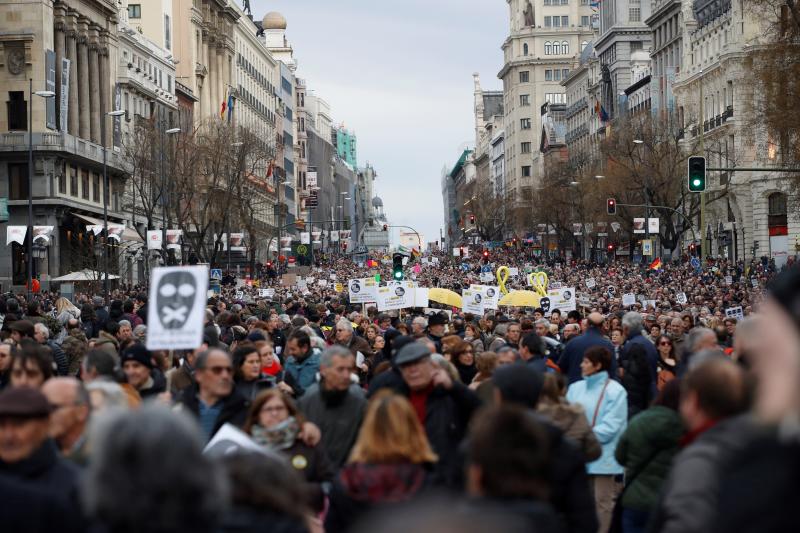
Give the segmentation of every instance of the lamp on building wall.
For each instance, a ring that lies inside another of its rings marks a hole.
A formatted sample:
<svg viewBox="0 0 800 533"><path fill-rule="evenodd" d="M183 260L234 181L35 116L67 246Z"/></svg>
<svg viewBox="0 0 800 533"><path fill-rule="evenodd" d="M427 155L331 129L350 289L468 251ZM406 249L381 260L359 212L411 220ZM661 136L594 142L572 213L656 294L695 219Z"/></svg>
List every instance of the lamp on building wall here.
<svg viewBox="0 0 800 533"><path fill-rule="evenodd" d="M32 125L33 120L32 109L32 96L35 95L45 98L54 98L56 94L52 91L38 91L34 92L32 86L32 77L29 80L29 115L28 124L29 146L28 171L28 216L27 241L28 245L27 256L27 267L28 271L26 280L28 297L29 299L33 286L33 193L32 189L33 177L33 158Z"/></svg>

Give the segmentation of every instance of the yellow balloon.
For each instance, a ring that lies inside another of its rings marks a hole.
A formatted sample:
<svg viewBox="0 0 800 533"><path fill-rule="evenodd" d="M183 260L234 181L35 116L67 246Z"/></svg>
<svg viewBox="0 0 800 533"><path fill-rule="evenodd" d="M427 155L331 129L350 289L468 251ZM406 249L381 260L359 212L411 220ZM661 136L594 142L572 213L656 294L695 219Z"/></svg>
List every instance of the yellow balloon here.
<svg viewBox="0 0 800 533"><path fill-rule="evenodd" d="M532 278L531 283L534 287L540 296L545 297L547 296L548 275L544 272L535 272L530 275Z"/></svg>
<svg viewBox="0 0 800 533"><path fill-rule="evenodd" d="M510 271L509 267L505 266L501 266L496 270L496 275L498 282L499 287L502 294L508 294L508 291L505 285L506 281L508 280L510 275Z"/></svg>

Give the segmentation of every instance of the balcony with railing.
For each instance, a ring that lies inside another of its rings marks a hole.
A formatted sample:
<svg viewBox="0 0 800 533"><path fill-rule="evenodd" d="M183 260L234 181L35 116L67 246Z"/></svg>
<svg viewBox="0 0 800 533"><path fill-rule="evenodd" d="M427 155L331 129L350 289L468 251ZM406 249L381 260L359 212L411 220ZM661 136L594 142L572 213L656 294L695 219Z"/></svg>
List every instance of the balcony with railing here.
<svg viewBox="0 0 800 533"><path fill-rule="evenodd" d="M584 96L572 104L568 106L565 110L565 119L568 119L583 110L587 108L587 98Z"/></svg>

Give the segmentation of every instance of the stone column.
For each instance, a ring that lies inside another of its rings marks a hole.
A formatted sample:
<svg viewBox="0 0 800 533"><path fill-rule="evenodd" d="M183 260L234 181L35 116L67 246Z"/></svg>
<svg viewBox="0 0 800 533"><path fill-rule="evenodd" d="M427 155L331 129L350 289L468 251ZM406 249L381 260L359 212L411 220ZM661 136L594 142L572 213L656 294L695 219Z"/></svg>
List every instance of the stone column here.
<svg viewBox="0 0 800 533"><path fill-rule="evenodd" d="M212 85L211 81L212 77L209 61L209 33L204 29L202 33L202 39L201 50L202 54L201 63L205 68L205 75L203 79L203 86L201 92L201 106L202 120L207 119L211 112L211 89Z"/></svg>
<svg viewBox="0 0 800 533"><path fill-rule="evenodd" d="M101 127L101 135L104 127L104 135L99 142L104 146L110 146L111 123L106 113L112 110L113 106L113 102L109 95L110 86L109 71L109 53L107 35L106 31L101 32L100 47L98 52L99 74L99 100Z"/></svg>
<svg viewBox="0 0 800 533"><path fill-rule="evenodd" d="M77 34L74 15L70 15L67 32L67 54L70 61L69 96L68 121L68 133L77 137L79 130L79 116L78 112L79 106L79 100L77 84L78 59L77 46Z"/></svg>
<svg viewBox="0 0 800 533"><path fill-rule="evenodd" d="M58 129L61 131L66 131L66 124L61 124L60 119L60 103L61 95L62 73L61 65L62 60L65 56L65 40L66 36L65 31L66 29L63 17L66 10L61 6L54 6L55 19L54 28L54 46L56 57L55 67L56 87L56 94L55 98Z"/></svg>
<svg viewBox="0 0 800 533"><path fill-rule="evenodd" d="M90 121L90 134L92 142L100 143L100 120L101 115L100 100L100 85L101 83L99 71L99 45L97 28L93 26L90 31L89 54L89 89L90 93L89 102L89 108L91 112Z"/></svg>
<svg viewBox="0 0 800 533"><path fill-rule="evenodd" d="M84 139L90 139L90 107L89 100L90 96L89 89L89 64L88 41L88 19L80 18L78 26L78 80L76 80L78 85L78 104L76 111L79 117L79 136Z"/></svg>

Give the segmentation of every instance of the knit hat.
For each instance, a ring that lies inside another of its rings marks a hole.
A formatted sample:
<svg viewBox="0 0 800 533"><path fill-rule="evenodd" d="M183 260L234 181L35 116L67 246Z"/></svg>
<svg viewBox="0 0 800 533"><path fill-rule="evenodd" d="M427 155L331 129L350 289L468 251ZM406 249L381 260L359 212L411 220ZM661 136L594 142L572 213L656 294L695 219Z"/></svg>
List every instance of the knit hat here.
<svg viewBox="0 0 800 533"><path fill-rule="evenodd" d="M135 361L151 369L153 368L153 365L150 354L143 344L135 343L122 352L120 363L123 367L126 361Z"/></svg>

